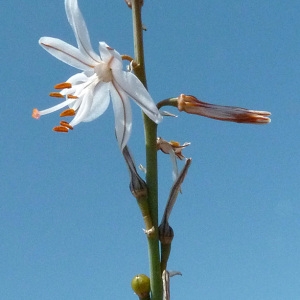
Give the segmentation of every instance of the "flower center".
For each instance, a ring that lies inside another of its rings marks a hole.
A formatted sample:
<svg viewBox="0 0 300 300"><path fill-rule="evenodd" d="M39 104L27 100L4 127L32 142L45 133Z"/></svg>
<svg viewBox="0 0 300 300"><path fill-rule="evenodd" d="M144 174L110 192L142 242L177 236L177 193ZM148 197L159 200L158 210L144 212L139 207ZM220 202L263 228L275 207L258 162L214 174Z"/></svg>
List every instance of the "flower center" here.
<svg viewBox="0 0 300 300"><path fill-rule="evenodd" d="M100 81L107 82L108 82L112 81L113 77L111 67L110 69L109 64L102 61L94 67L94 70L98 77Z"/></svg>

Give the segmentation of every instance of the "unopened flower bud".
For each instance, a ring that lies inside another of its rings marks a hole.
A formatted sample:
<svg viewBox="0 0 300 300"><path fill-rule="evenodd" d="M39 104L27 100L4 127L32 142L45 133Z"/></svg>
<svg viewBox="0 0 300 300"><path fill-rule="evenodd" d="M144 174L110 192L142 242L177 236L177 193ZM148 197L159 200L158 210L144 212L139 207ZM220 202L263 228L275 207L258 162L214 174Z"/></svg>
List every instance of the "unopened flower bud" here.
<svg viewBox="0 0 300 300"><path fill-rule="evenodd" d="M172 227L170 226L169 225L168 221L163 222L165 223L161 223L158 229L159 231L159 239L161 243L161 270L164 271L167 267L167 263L170 255L171 249L171 245L174 235L174 233Z"/></svg>
<svg viewBox="0 0 300 300"><path fill-rule="evenodd" d="M162 244L166 245L171 243L174 237L174 232L172 228L169 224L168 222L164 223L161 223L158 229L159 233L159 239L161 243Z"/></svg>
<svg viewBox="0 0 300 300"><path fill-rule="evenodd" d="M150 278L144 274L138 274L133 278L131 282L131 286L135 294L137 294L140 300L145 300L150 299Z"/></svg>
<svg viewBox="0 0 300 300"><path fill-rule="evenodd" d="M266 124L271 122L269 117L272 113L265 111L261 111L251 110L239 107L229 106L225 106L212 104L201 101L194 96L181 94L178 98L178 111L184 111L190 114L194 114L218 120L225 121L241 123L254 124Z"/></svg>
<svg viewBox="0 0 300 300"><path fill-rule="evenodd" d="M148 192L147 185L143 179L138 174L132 157L127 146L125 146L122 152L129 170L130 175L131 179L129 187L133 195L136 199L142 214L144 221L146 227L145 232L149 238L154 234L152 219L150 213L149 205L148 200Z"/></svg>
<svg viewBox="0 0 300 300"><path fill-rule="evenodd" d="M131 178L129 187L132 193L137 199L141 199L142 198L147 197L147 186L145 182L139 175L135 166L135 164L127 146L125 146L122 152L129 170L130 176Z"/></svg>

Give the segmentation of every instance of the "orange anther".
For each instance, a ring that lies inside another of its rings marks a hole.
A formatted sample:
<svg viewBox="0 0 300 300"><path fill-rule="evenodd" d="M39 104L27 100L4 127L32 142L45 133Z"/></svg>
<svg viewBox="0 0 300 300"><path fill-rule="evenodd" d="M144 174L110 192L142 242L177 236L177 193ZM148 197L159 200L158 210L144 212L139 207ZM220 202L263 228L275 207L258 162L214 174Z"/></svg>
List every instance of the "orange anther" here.
<svg viewBox="0 0 300 300"><path fill-rule="evenodd" d="M32 112L32 117L36 119L39 119L40 118L40 114L38 110L39 109L34 108Z"/></svg>
<svg viewBox="0 0 300 300"><path fill-rule="evenodd" d="M63 82L63 83L56 84L54 87L55 89L59 89L70 88L72 87L72 84L67 82Z"/></svg>
<svg viewBox="0 0 300 300"><path fill-rule="evenodd" d="M172 147L176 148L180 147L180 143L176 141L171 141L169 142L172 146Z"/></svg>
<svg viewBox="0 0 300 300"><path fill-rule="evenodd" d="M68 132L68 128L64 126L57 126L53 128L53 131L60 132Z"/></svg>
<svg viewBox="0 0 300 300"><path fill-rule="evenodd" d="M52 92L48 95L51 97L64 98L64 96L58 92Z"/></svg>
<svg viewBox="0 0 300 300"><path fill-rule="evenodd" d="M75 110L73 109L68 109L64 111L60 114L60 117L70 116L74 116L75 114Z"/></svg>
<svg viewBox="0 0 300 300"><path fill-rule="evenodd" d="M67 95L67 98L70 99L78 99L78 97L73 95Z"/></svg>
<svg viewBox="0 0 300 300"><path fill-rule="evenodd" d="M73 127L66 121L60 121L60 125L68 128L69 129L73 130Z"/></svg>

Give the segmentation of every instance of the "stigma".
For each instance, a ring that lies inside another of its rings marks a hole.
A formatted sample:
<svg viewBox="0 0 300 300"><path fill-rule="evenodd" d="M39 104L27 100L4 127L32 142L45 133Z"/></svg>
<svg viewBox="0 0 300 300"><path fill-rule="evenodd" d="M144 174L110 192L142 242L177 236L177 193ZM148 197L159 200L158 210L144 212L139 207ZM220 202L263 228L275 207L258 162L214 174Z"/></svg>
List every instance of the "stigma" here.
<svg viewBox="0 0 300 300"><path fill-rule="evenodd" d="M34 108L32 112L32 117L35 119L39 119L41 115L38 109L36 108Z"/></svg>

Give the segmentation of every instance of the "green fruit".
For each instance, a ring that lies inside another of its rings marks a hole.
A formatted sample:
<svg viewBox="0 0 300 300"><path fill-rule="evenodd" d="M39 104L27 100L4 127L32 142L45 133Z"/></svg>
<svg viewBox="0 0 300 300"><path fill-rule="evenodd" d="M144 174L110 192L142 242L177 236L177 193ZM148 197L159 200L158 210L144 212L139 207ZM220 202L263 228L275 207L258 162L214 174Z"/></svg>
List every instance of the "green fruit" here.
<svg viewBox="0 0 300 300"><path fill-rule="evenodd" d="M131 286L133 290L141 299L145 298L149 295L150 291L150 278L147 276L143 274L138 274L133 278L131 282Z"/></svg>

